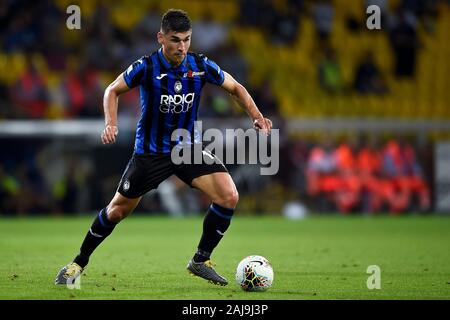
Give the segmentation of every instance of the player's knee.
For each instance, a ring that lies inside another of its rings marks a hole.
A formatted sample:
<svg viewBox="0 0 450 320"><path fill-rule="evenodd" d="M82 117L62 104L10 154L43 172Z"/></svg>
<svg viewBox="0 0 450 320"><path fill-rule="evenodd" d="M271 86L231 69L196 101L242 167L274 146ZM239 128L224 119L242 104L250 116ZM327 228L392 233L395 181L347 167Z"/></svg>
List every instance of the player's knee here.
<svg viewBox="0 0 450 320"><path fill-rule="evenodd" d="M224 193L223 193L219 201L218 200L218 204L226 208L235 208L237 204L239 199L239 195L237 191L238 190L230 190Z"/></svg>
<svg viewBox="0 0 450 320"><path fill-rule="evenodd" d="M113 222L117 223L126 218L131 212L131 210L125 206L117 205L110 205L108 208L108 219Z"/></svg>

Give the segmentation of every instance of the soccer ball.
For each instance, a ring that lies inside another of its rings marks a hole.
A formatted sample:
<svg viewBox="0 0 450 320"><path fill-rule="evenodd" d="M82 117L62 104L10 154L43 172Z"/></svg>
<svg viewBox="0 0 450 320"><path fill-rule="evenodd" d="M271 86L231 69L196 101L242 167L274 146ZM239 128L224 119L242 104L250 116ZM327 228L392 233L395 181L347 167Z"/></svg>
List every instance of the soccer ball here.
<svg viewBox="0 0 450 320"><path fill-rule="evenodd" d="M261 256L256 255L252 255L245 258L241 261L237 267L236 274L236 280L239 286L245 291L265 291L270 288L273 282L274 276L273 269L269 261L265 258Z"/></svg>

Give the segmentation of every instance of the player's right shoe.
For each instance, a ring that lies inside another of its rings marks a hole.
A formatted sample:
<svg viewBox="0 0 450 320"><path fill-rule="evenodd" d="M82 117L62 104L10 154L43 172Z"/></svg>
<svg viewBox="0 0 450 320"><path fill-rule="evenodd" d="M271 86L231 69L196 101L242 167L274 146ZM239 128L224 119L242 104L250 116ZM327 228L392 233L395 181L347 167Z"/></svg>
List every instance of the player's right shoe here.
<svg viewBox="0 0 450 320"><path fill-rule="evenodd" d="M55 279L55 284L74 284L76 279L80 276L83 270L83 268L76 263L72 262L61 269L58 273Z"/></svg>
<svg viewBox="0 0 450 320"><path fill-rule="evenodd" d="M196 263L192 258L187 265L187 269L192 275L200 277L207 280L211 283L223 286L226 286L228 283L227 279L218 274L213 268L214 264L210 259L204 262L200 262Z"/></svg>

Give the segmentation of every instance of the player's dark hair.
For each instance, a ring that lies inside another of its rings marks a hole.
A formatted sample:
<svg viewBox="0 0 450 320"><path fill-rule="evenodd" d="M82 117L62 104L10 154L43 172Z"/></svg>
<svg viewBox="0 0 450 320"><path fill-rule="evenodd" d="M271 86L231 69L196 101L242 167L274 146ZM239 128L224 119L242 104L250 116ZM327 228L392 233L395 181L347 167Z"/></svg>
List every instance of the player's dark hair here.
<svg viewBox="0 0 450 320"><path fill-rule="evenodd" d="M163 15L161 25L161 29L163 33L167 33L171 31L176 32L185 32L191 30L191 23L189 18L186 12L182 10L176 9L170 9Z"/></svg>

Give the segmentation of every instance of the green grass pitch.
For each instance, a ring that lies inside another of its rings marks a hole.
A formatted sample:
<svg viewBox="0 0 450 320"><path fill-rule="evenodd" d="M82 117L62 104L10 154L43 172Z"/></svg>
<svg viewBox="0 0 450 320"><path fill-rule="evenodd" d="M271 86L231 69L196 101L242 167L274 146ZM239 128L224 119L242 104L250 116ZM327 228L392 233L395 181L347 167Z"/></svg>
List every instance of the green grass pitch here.
<svg viewBox="0 0 450 320"><path fill-rule="evenodd" d="M137 215L128 218L119 225L114 232L94 253L82 279L80 290L70 290L64 286L55 286L53 282L57 271L75 256L93 217L0 218L0 299L144 299L197 300L280 299L289 300L318 299L450 299L450 217L436 216L365 217L317 216L295 221L277 217L235 217L226 235L215 251L212 258L217 264L217 271L229 279L230 283L227 287L214 286L199 278L189 276L185 268L195 249L201 233L202 217L180 218ZM243 292L234 281L236 266L242 258L252 254L263 255L271 261L275 274L274 285L266 292ZM378 265L381 270L381 289L367 289L368 265Z"/></svg>

